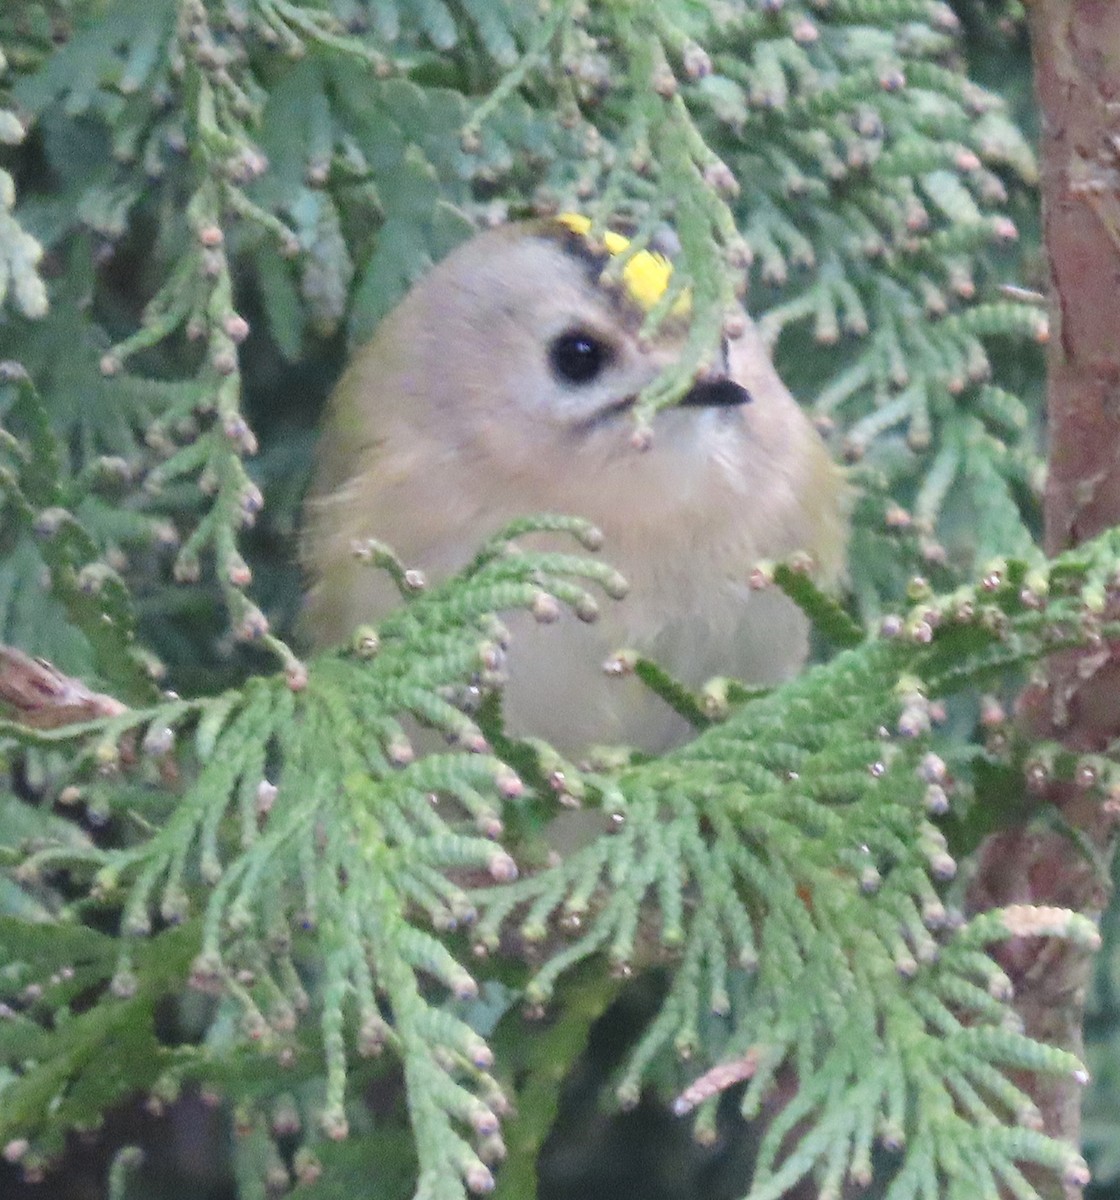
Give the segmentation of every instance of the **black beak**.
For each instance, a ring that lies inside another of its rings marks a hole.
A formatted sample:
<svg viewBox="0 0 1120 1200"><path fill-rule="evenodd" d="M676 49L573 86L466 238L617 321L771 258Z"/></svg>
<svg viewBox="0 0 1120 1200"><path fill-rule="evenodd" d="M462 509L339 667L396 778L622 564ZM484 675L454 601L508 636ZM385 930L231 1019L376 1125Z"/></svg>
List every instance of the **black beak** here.
<svg viewBox="0 0 1120 1200"><path fill-rule="evenodd" d="M678 403L682 406L697 407L734 407L750 402L752 398L749 392L739 384L728 378L723 377L697 381Z"/></svg>

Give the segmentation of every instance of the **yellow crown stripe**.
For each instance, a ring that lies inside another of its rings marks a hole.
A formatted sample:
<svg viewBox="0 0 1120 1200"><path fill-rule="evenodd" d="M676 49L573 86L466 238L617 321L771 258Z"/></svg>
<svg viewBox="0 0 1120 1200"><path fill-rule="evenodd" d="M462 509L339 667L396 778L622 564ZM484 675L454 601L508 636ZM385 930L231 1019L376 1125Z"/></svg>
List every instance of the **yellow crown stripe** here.
<svg viewBox="0 0 1120 1200"><path fill-rule="evenodd" d="M622 269L622 282L631 299L645 311L650 311L666 292L673 270L671 262L662 254L642 249L632 256ZM592 220L581 214L568 212L557 215L556 220L574 233L586 237L592 228ZM607 251L613 258L623 254L631 244L629 239L609 229L602 234L602 241ZM687 307L687 300L682 296L678 306L684 301Z"/></svg>

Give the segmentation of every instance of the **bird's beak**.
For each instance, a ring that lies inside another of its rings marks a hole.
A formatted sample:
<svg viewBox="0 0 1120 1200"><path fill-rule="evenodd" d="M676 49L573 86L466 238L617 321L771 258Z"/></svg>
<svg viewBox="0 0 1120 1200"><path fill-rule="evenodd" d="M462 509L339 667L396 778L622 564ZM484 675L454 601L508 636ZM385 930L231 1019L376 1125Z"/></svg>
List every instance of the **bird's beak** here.
<svg viewBox="0 0 1120 1200"><path fill-rule="evenodd" d="M678 402L681 406L692 407L736 407L750 401L752 397L746 389L729 377L729 348L726 339L722 343L722 372L712 372L697 378L688 392Z"/></svg>
<svg viewBox="0 0 1120 1200"><path fill-rule="evenodd" d="M750 401L752 397L747 389L730 378L724 376L697 380L686 394L678 402L680 406L695 407L728 407L739 406Z"/></svg>

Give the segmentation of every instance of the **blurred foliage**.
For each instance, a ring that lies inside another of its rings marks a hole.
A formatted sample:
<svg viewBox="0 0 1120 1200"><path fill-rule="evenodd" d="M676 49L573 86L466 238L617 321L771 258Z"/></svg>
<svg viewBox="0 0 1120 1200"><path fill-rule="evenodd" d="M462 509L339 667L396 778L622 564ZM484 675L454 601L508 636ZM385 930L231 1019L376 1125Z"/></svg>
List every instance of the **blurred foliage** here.
<svg viewBox="0 0 1120 1200"><path fill-rule="evenodd" d="M1054 911L957 921L952 870L987 827L1022 816L1024 762L1073 778L1084 765L977 718L979 688L1009 696L1026 663L1096 634L1118 553L1108 538L1052 566L1036 551L1042 353L1028 60L1014 4L925 0L674 0L654 5L474 0L12 0L0 11L0 349L1 460L0 636L130 703L126 714L53 731L2 728L11 785L1 796L0 1139L14 1177L37 1178L66 1143L137 1093L188 1130L220 1099L232 1131L224 1173L241 1200L294 1186L302 1196L457 1197L497 1182L502 1195L541 1195L590 1194L588 1158L612 1159L593 1089L561 1105L558 1085L633 968L670 963L610 1059L618 1097L664 1119L642 1087L699 1107L696 1150L625 1185L664 1195L773 1196L810 1174L825 1196L864 1182L893 1197L1033 1191L1024 1163L1076 1181L1077 1156L1040 1136L1013 1070L1078 1071L1073 1060L1016 1032L1001 971L982 949L1014 927L1092 941L1087 924ZM592 773L504 737L496 704L471 715L451 702L461 685L500 683L501 612L551 596L586 611L588 586L617 591L610 568L585 558L505 552L530 525L490 544L463 578L416 598L391 555L407 604L348 650L305 666L288 640L300 599L294 540L319 410L346 356L422 272L477 225L563 209L626 229L635 253L673 229L676 270L653 324L690 288L694 325L683 359L645 396L638 421L675 398L707 357L743 289L787 377L860 484L847 608L786 568L777 577L843 652L769 697L718 680L696 698L638 664L705 732L661 761ZM1115 922L1110 918L1092 1020L1088 1150L1104 1185L1116 1179ZM559 801L602 806L622 830L547 868L537 835ZM98 1183L116 1200L202 1187L182 1160L177 1184L125 1148ZM449 752L414 759L401 719L421 720L449 736ZM527 1026L520 1013L550 1006L552 1023ZM1094 786L1109 788L1113 768L1092 762Z"/></svg>

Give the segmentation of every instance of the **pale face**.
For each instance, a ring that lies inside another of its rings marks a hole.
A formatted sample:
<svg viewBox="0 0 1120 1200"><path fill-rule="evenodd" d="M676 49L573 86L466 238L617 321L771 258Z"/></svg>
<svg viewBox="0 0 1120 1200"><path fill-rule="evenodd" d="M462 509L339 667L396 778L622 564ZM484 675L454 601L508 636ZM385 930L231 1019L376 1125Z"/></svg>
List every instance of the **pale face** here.
<svg viewBox="0 0 1120 1200"><path fill-rule="evenodd" d="M450 390L436 400L449 420L473 421L478 426L500 417L506 438L522 433L531 445L540 434L559 429L576 438L614 428L625 436L629 431L629 411L638 396L680 353L684 332L681 320L668 320L652 344L638 338L644 313L618 289L610 290L599 281L606 260L590 253L582 239L561 232L518 237L504 231L476 238L439 265L404 304L409 325L425 329L424 371L446 376ZM696 406L738 406L748 397L743 389L728 384L692 395ZM447 345L459 348L449 359Z"/></svg>
<svg viewBox="0 0 1120 1200"><path fill-rule="evenodd" d="M592 263L566 251L563 242L547 236L509 239L495 235L474 240L438 267L417 299L438 321L430 352L442 355L448 341L464 349L459 362L446 362L447 373L470 389L460 400L482 414L502 410L506 417L575 428L618 412L651 381L666 362L666 351L640 349L637 336L641 313L617 306L593 281L598 272Z"/></svg>

